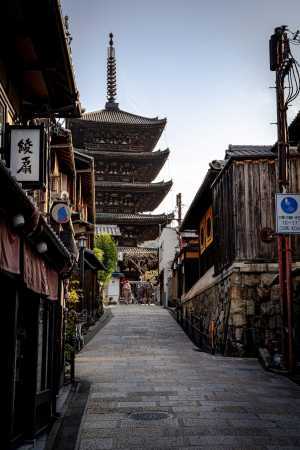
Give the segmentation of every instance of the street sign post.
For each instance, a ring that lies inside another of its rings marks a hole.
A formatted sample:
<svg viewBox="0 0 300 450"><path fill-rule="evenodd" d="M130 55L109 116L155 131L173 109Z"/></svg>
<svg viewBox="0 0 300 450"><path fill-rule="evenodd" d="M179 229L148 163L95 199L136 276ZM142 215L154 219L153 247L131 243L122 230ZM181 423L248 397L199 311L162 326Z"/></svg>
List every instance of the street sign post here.
<svg viewBox="0 0 300 450"><path fill-rule="evenodd" d="M286 193L276 194L276 234L300 234L300 194Z"/></svg>

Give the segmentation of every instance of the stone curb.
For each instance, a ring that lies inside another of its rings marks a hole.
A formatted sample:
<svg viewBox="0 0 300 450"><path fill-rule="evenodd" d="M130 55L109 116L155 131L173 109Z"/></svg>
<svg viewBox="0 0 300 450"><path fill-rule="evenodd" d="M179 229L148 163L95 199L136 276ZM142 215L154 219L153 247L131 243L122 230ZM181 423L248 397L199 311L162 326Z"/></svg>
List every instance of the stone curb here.
<svg viewBox="0 0 300 450"><path fill-rule="evenodd" d="M45 448L44 450L55 450L55 449L54 445L62 424L66 412L71 398L73 396L77 389L77 384L72 385L74 386L71 385L70 390L65 401L60 417L55 421L50 429Z"/></svg>
<svg viewBox="0 0 300 450"><path fill-rule="evenodd" d="M53 424L50 430L47 440L46 446L44 450L56 450L56 446L59 435L63 431L63 426L67 411L71 404L73 399L76 403L76 398L80 389L81 385L80 381L76 381L74 385L75 386L71 386L70 391L68 395L62 410L61 415ZM113 316L110 308L107 308L92 329L90 329L84 337L84 348L103 327L110 321ZM78 430L78 433L74 449L77 449L80 441L80 434L81 424ZM81 417L84 417L87 406L85 404L84 410Z"/></svg>
<svg viewBox="0 0 300 450"><path fill-rule="evenodd" d="M83 348L87 345L98 332L99 331L104 327L113 316L112 312L110 308L106 308L101 316L94 326L90 328L84 336L84 344Z"/></svg>

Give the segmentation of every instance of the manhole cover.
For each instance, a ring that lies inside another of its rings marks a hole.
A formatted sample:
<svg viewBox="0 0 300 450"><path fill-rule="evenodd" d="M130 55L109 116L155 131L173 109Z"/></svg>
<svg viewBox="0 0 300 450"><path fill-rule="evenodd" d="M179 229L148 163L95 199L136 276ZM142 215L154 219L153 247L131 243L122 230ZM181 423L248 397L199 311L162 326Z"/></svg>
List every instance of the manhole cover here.
<svg viewBox="0 0 300 450"><path fill-rule="evenodd" d="M149 412L135 412L130 414L130 418L134 420L144 421L159 420L165 419L168 418L169 414L166 412L151 411Z"/></svg>

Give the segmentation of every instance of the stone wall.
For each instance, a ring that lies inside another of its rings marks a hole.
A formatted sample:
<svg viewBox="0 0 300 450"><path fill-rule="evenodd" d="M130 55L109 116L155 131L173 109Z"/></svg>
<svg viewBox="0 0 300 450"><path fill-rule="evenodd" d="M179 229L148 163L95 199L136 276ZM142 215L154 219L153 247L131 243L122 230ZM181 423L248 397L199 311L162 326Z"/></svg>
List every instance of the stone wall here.
<svg viewBox="0 0 300 450"><path fill-rule="evenodd" d="M275 281L277 271L249 271L249 267L244 270L236 270L228 271L225 277L218 276L215 282L190 300L183 304L183 315L188 319L193 315L196 319L197 326L201 328L202 335L200 342L204 348L211 346L211 338L210 325L213 320L215 327L215 347L217 352L230 356L257 356L259 348L267 348L271 354L280 350L281 333L280 295L278 277ZM295 297L297 300L300 284L300 279L294 278Z"/></svg>

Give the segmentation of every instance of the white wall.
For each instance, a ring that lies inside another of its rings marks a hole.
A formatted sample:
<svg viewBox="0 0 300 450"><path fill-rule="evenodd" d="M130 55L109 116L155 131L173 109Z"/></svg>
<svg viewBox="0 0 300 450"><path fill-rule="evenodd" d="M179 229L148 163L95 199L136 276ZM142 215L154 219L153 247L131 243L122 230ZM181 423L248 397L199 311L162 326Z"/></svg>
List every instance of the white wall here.
<svg viewBox="0 0 300 450"><path fill-rule="evenodd" d="M107 287L107 295L108 301L111 297L113 302L119 302L120 290L120 279L116 277L112 277Z"/></svg>
<svg viewBox="0 0 300 450"><path fill-rule="evenodd" d="M159 273L164 272L163 288L164 294L165 300L166 298L165 304L167 307L169 294L168 283L169 278L172 276L172 271L171 269L174 258L179 245L178 239L178 235L175 228L165 227L162 231L159 240Z"/></svg>

